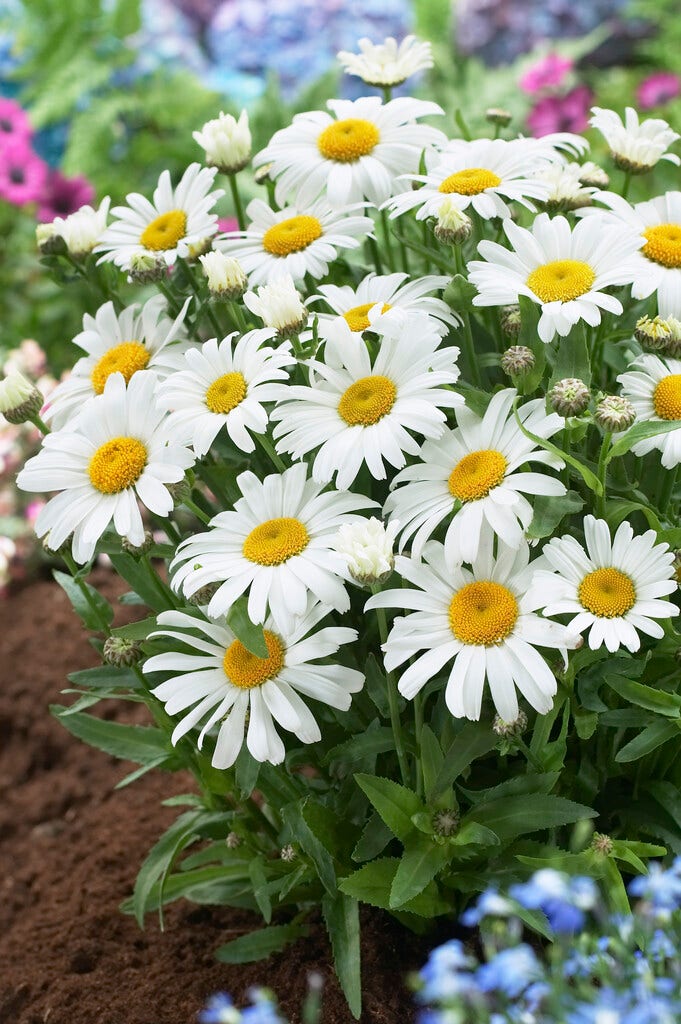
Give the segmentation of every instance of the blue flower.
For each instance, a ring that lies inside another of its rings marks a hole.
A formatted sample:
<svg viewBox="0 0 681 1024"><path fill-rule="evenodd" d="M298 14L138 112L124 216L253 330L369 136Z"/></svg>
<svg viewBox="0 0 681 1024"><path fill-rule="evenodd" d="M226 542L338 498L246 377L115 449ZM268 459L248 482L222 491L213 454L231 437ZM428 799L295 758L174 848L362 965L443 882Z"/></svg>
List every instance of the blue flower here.
<svg viewBox="0 0 681 1024"><path fill-rule="evenodd" d="M490 917L507 917L514 913L514 907L512 902L502 895L494 888L490 888L479 896L475 906L468 908L461 917L461 922L468 927L476 926L484 919Z"/></svg>
<svg viewBox="0 0 681 1024"><path fill-rule="evenodd" d="M681 862L678 858L670 869L666 869L658 863L652 863L649 867L649 873L635 878L629 885L630 894L640 897L650 903L655 910L673 910L681 907Z"/></svg>
<svg viewBox="0 0 681 1024"><path fill-rule="evenodd" d="M420 978L424 986L418 993L418 999L422 1002L435 1002L446 1001L463 994L478 991L473 977L469 972L475 963L466 953L460 940L452 940L438 947L431 953L427 962L420 972Z"/></svg>
<svg viewBox="0 0 681 1024"><path fill-rule="evenodd" d="M539 909L544 913L555 932L571 934L581 929L585 922L585 910L591 909L597 901L597 889L592 879L584 877L571 878L566 874L547 868L536 872L527 883L511 886L508 894L527 909Z"/></svg>
<svg viewBox="0 0 681 1024"><path fill-rule="evenodd" d="M525 943L518 946L503 950L487 963L478 968L475 978L480 989L485 992L499 992L511 998L517 998L530 984L543 978L543 970L532 949Z"/></svg>
<svg viewBox="0 0 681 1024"><path fill-rule="evenodd" d="M210 998L205 1008L199 1013L198 1018L200 1024L239 1024L241 1017L239 1010L234 1007L231 997L225 993L217 993Z"/></svg>

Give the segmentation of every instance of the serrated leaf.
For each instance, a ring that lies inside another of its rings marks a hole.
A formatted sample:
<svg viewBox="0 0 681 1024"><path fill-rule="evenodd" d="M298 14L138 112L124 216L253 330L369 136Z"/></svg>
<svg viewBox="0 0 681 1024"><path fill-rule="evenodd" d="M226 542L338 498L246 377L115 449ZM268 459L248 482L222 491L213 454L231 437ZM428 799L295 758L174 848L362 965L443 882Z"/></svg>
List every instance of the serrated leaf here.
<svg viewBox="0 0 681 1024"><path fill-rule="evenodd" d="M144 764L157 760L162 755L171 756L173 752L168 739L160 729L150 727L124 724L100 719L81 712L64 716L64 712L69 709L54 704L50 710L62 723L67 730L85 742L118 758Z"/></svg>
<svg viewBox="0 0 681 1024"><path fill-rule="evenodd" d="M480 845L489 846L494 846L499 845L499 837L492 829L473 821L469 821L463 827L462 826L450 842L454 846Z"/></svg>
<svg viewBox="0 0 681 1024"><path fill-rule="evenodd" d="M108 626L113 620L113 609L107 600L93 587L84 580L77 581L69 574L53 569L53 577L66 593L74 609L86 627L93 632L103 631L104 625ZM89 596L89 601L83 592L83 588Z"/></svg>
<svg viewBox="0 0 681 1024"><path fill-rule="evenodd" d="M467 723L458 733L445 755L443 763L435 781L432 793L433 798L449 789L463 771L477 758L483 756L497 745L499 738L489 727L478 723Z"/></svg>
<svg viewBox="0 0 681 1024"><path fill-rule="evenodd" d="M180 852L199 837L196 826L201 817L202 811L190 811L181 815L166 831L148 853L137 875L132 898L132 910L140 928L143 928L148 898L154 886L158 883L162 898L162 884Z"/></svg>
<svg viewBox="0 0 681 1024"><path fill-rule="evenodd" d="M641 684L618 675L612 676L606 673L604 678L605 683L627 701L645 709L670 718L679 718L681 714L681 697L671 693Z"/></svg>
<svg viewBox="0 0 681 1024"><path fill-rule="evenodd" d="M389 899L391 909L397 909L418 895L448 862L450 858L450 851L447 846L434 843L433 839L420 834L415 840L410 842L401 859L392 883Z"/></svg>
<svg viewBox="0 0 681 1024"><path fill-rule="evenodd" d="M289 945L307 934L308 929L302 923L293 923L286 925L273 925L240 937L218 948L215 954L216 958L223 963L240 964L253 962L265 959L271 955L282 951Z"/></svg>
<svg viewBox="0 0 681 1024"><path fill-rule="evenodd" d="M544 829L558 827L578 821L595 817L597 812L589 807L558 796L535 794L530 800L524 795L508 796L500 799L482 803L473 808L462 822L462 827L471 820L488 827L497 834L502 842L508 842L519 836Z"/></svg>
<svg viewBox="0 0 681 1024"><path fill-rule="evenodd" d="M313 831L305 817L305 807L307 800L287 804L281 810L282 819L290 830L294 838L312 861L319 877L324 887L331 895L335 895L337 891L336 876L332 858L329 852Z"/></svg>
<svg viewBox="0 0 681 1024"><path fill-rule="evenodd" d="M619 750L614 760L619 763L627 763L637 760L651 752L670 740L679 738L679 728L675 721L654 722L642 730L638 735Z"/></svg>
<svg viewBox="0 0 681 1024"><path fill-rule="evenodd" d="M351 875L341 880L338 887L341 891L361 901L390 911L390 893L393 881L400 862L398 858L382 858L363 866ZM432 882L417 896L404 905L400 910L426 917L432 917L451 910L450 904L438 896L436 887Z"/></svg>
<svg viewBox="0 0 681 1024"><path fill-rule="evenodd" d="M438 740L431 728L425 723L421 730L421 746L419 751L423 775L426 803L432 798L438 776L444 762L444 756Z"/></svg>
<svg viewBox="0 0 681 1024"><path fill-rule="evenodd" d="M359 1019L362 1007L359 916L357 900L339 892L335 897L325 894L322 900L322 911L331 943L336 973L354 1019Z"/></svg>
<svg viewBox="0 0 681 1024"><path fill-rule="evenodd" d="M414 792L394 781L376 776L359 773L354 776L357 783L366 795L385 823L397 838L403 841L415 830L411 816L425 809L421 801Z"/></svg>
<svg viewBox="0 0 681 1024"><path fill-rule="evenodd" d="M393 834L377 812L373 811L371 816L365 825L361 835L351 855L354 861L360 862L372 859L382 852L392 839Z"/></svg>
<svg viewBox="0 0 681 1024"><path fill-rule="evenodd" d="M111 554L109 557L116 571L131 587L147 606L157 612L174 609L175 600L170 590L157 576L155 581L150 571L144 562L139 562L133 557L125 552L118 554Z"/></svg>
<svg viewBox="0 0 681 1024"><path fill-rule="evenodd" d="M268 649L265 641L263 628L261 624L254 624L249 618L247 609L248 605L248 600L245 596L240 598L233 604L227 617L228 624L237 638L250 653L259 658L268 658Z"/></svg>

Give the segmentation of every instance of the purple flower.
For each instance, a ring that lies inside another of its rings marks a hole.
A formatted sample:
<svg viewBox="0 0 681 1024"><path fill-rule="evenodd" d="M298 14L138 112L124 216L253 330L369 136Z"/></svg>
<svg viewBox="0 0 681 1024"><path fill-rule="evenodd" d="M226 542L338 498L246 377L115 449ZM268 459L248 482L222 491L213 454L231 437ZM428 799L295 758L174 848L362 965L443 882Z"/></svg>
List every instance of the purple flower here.
<svg viewBox="0 0 681 1024"><path fill-rule="evenodd" d="M666 103L675 98L681 93L681 79L676 74L669 72L659 72L650 76L641 82L637 89L638 104L642 110L647 110Z"/></svg>
<svg viewBox="0 0 681 1024"><path fill-rule="evenodd" d="M14 139L21 139L27 142L31 139L33 132L28 116L21 106L11 99L0 97L0 146Z"/></svg>
<svg viewBox="0 0 681 1024"><path fill-rule="evenodd" d="M578 86L562 96L545 97L537 101L528 115L527 120L528 127L535 137L540 137L551 133L564 131L578 133L583 132L588 126L589 113L592 101L592 93L586 85Z"/></svg>
<svg viewBox="0 0 681 1024"><path fill-rule="evenodd" d="M38 200L47 177L47 166L33 151L27 139L16 137L0 143L0 198L16 206L23 206Z"/></svg>
<svg viewBox="0 0 681 1024"><path fill-rule="evenodd" d="M82 176L67 178L57 170L52 170L49 174L39 197L39 207L37 213L37 219L41 222L51 222L56 216L65 217L81 208L82 206L91 204L95 196L94 188L86 178Z"/></svg>
<svg viewBox="0 0 681 1024"><path fill-rule="evenodd" d="M572 70L573 64L571 60L554 53L547 56L529 68L521 78L519 84L522 90L531 95L547 90L557 89L562 85L568 72Z"/></svg>

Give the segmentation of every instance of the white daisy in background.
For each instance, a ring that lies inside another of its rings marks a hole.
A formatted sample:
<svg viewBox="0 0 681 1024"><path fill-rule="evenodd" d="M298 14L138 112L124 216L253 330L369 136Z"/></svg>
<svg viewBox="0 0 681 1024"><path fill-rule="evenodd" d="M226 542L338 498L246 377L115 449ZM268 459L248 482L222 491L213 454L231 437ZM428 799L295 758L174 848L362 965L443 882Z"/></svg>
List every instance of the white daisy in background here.
<svg viewBox="0 0 681 1024"><path fill-rule="evenodd" d="M209 531L189 538L180 545L171 566L173 588L189 597L207 584L222 583L208 604L208 614L215 619L228 613L234 602L248 589L248 615L253 623L263 623L269 611L278 629L284 632L291 630L294 617L305 615L309 592L324 604L341 612L350 608L344 584L349 572L345 560L334 548L337 532L343 524L355 521L357 510L376 507L376 503L360 494L330 492L322 493L322 487L307 478L307 466L299 463L280 474L273 474L260 481L250 472L242 473L236 480L243 496L235 503L234 510L220 513L211 522Z"/></svg>
<svg viewBox="0 0 681 1024"><path fill-rule="evenodd" d="M479 243L478 250L485 260L469 262L469 280L477 287L479 294L472 299L475 306L509 305L517 302L520 295L527 296L543 307L538 326L539 337L548 344L556 335L566 336L581 319L593 327L601 323L601 308L618 316L623 310L620 300L602 290L613 285L630 284L636 277L636 251L643 241L640 235L624 225L618 226L603 223L592 217L584 218L572 228L564 216L549 217L545 212L536 217L530 230L519 227L509 219L504 221L504 230L513 248L509 250L500 244L485 240Z"/></svg>
<svg viewBox="0 0 681 1024"><path fill-rule="evenodd" d="M411 550L413 557L420 557L424 545L443 521L449 520L444 546L446 562L450 568L458 563L475 559L483 531L488 527L511 548L519 547L533 516L533 509L524 494L563 496L567 490L560 481L543 473L529 472L522 468L528 463L536 462L552 468L561 468L564 463L523 435L511 409L518 393L513 389L504 389L493 396L482 418L464 406L456 410L458 428L448 431L436 441L427 441L419 453L421 461L406 468L393 479L394 489L386 501L386 511L402 525L400 551L412 537ZM564 426L564 420L554 413L547 415L543 398L524 403L518 408L518 416L526 429L539 437L549 438Z"/></svg>
<svg viewBox="0 0 681 1024"><path fill-rule="evenodd" d="M315 743L322 737L317 722L301 695L347 712L352 694L361 690L364 680L362 673L339 664L318 664L319 659L326 659L357 638L356 629L329 626L312 633L329 609L309 599L303 614L292 629L283 630L268 618L263 625L268 657L259 658L248 651L226 624L209 623L205 618L176 611L161 612L157 620L160 628L149 637L177 642L183 646L148 658L143 667L145 674L163 672L171 675L152 690L171 717L183 713L171 737L173 745L201 722L197 745L201 750L206 734L216 729L216 740L211 762L218 769L231 767L241 750L246 732L246 746L255 760L281 764L286 750L274 723L295 734L303 743Z"/></svg>
<svg viewBox="0 0 681 1024"><path fill-rule="evenodd" d="M401 174L416 172L423 151L444 145L447 137L437 129L416 123L418 118L445 113L436 103L410 98L398 98L384 104L379 97L364 97L355 101L330 100L327 105L333 114L318 111L296 114L291 125L276 132L267 147L253 159L255 167L271 163L269 174L276 182L276 200L281 206L290 194L297 194L297 202L307 205L325 191L330 206L336 208L367 200L379 206L393 193L395 180Z"/></svg>
<svg viewBox="0 0 681 1024"><path fill-rule="evenodd" d="M459 565L445 570L443 545L433 541L424 548L424 562L400 556L395 559L396 572L418 589L392 589L371 597L365 609L393 607L413 610L412 614L395 619L385 647L385 668L391 672L425 649L399 677L398 690L410 700L447 665L446 704L453 716L479 720L486 679L497 711L503 721L515 721L519 712L516 687L535 710L544 715L550 711L557 688L556 677L537 647L562 650L579 646L578 634L535 613L542 605L536 600L531 583L536 570L529 562L529 546L524 542L515 550L501 543L494 559L494 534L486 529L470 571Z"/></svg>
<svg viewBox="0 0 681 1024"><path fill-rule="evenodd" d="M159 380L180 367L187 344L183 323L191 298L187 300L175 321L168 319L165 298L157 294L147 301L141 309L136 303L116 314L113 302L107 302L98 309L94 317L86 313L83 318L83 331L73 338L73 343L86 352L75 364L69 376L52 391L43 417L58 430L80 412L84 402L96 395L102 394L109 376L114 373L121 373L127 385L140 370L153 370Z"/></svg>
<svg viewBox="0 0 681 1024"><path fill-rule="evenodd" d="M57 217L51 222L56 234L62 237L70 255L77 259L82 258L92 252L106 229L110 203L110 197L104 197L97 210L87 205L83 206L79 209L65 218Z"/></svg>
<svg viewBox="0 0 681 1024"><path fill-rule="evenodd" d="M645 354L633 361L631 370L620 375L617 379L622 386L622 393L631 403L636 413L636 422L661 422L678 421L679 429L644 439L633 446L634 455L641 456L655 450L661 451L661 464L666 469L672 469L681 463L681 360L665 358L650 354Z"/></svg>
<svg viewBox="0 0 681 1024"><path fill-rule="evenodd" d="M602 134L610 149L612 157L619 167L629 172L640 173L650 170L662 159L670 162L678 166L681 161L677 155L666 152L673 143L680 138L679 134L672 130L667 122L661 119L646 119L639 123L638 113L631 107L626 107L624 122L615 111L594 106L589 124Z"/></svg>
<svg viewBox="0 0 681 1024"><path fill-rule="evenodd" d="M548 186L548 195L543 197L542 204L551 211L564 210L574 210L589 206L595 197L599 197L600 191L597 186L583 184L583 167L575 163L554 163L539 172L537 176L538 180Z"/></svg>
<svg viewBox="0 0 681 1024"><path fill-rule="evenodd" d="M217 215L210 212L217 201L224 193L222 189L212 190L217 168L203 168L197 163L192 163L185 171L177 187L173 190L169 172L163 170L153 196L153 203L137 192L126 195L127 206L115 207L110 213L116 218L105 231L94 251L104 253L99 262L112 261L120 268L129 270L132 257L147 256L162 260L171 267L178 257L186 257L194 247L199 247L218 232Z"/></svg>
<svg viewBox="0 0 681 1024"><path fill-rule="evenodd" d="M244 334L232 348L237 333L231 334L218 343L217 339L211 339L200 347L189 349L184 355L184 368L170 375L159 387L156 396L159 406L171 412L166 425L168 435L190 445L198 459L207 453L220 431L224 428L235 446L243 452L251 452L256 448L250 432L260 434L266 432L268 417L262 403L275 400L281 388L272 383L287 380L287 371L283 368L295 362L291 355L289 342L282 344L276 349L264 344L276 335L271 329L257 329Z"/></svg>
<svg viewBox="0 0 681 1024"><path fill-rule="evenodd" d="M407 35L399 45L393 37L387 37L382 44L374 44L367 37L359 39L358 43L360 54L344 51L338 52L337 57L346 74L361 78L366 84L383 88L389 88L399 85L418 72L433 67L432 46L430 42L420 41L413 35Z"/></svg>
<svg viewBox="0 0 681 1024"><path fill-rule="evenodd" d="M251 286L271 282L287 274L296 282L301 281L308 272L315 279L325 277L329 264L337 259L339 249L357 249L362 239L373 231L373 221L368 217L351 215L350 209L333 211L323 199L307 205L298 203L275 212L263 200L253 199L245 210L252 223L245 231L220 236L214 247L237 258L248 275Z"/></svg>
<svg viewBox="0 0 681 1024"><path fill-rule="evenodd" d="M166 484L179 482L194 462L194 456L187 448L169 440L164 412L156 407L153 394L157 384L156 374L140 370L127 385L121 372L108 377L103 393L89 401L72 427L46 435L40 452L28 461L16 480L20 489L39 492L60 491L42 509L34 525L38 537L48 536L51 549L56 550L73 532L73 557L79 563L86 563L93 557L97 542L112 521L115 531L134 545L142 545L145 533L138 501L156 515L165 517L172 511L174 503Z"/></svg>
<svg viewBox="0 0 681 1024"><path fill-rule="evenodd" d="M343 491L351 485L364 463L375 479L386 479L384 460L399 470L405 463L405 452L415 456L420 448L409 431L433 438L439 437L445 428L446 416L442 409L463 405L463 398L450 389L460 375L455 363L459 349L449 348L437 352L442 338L427 317L413 315L396 324L383 323L380 347L373 361L364 344L344 345L334 337L326 343L327 362L310 360L312 386L290 386L271 414L271 419L278 422L273 431L279 453L287 452L296 460L321 446L312 466L313 479L325 484L336 474L336 486Z"/></svg>
<svg viewBox="0 0 681 1024"><path fill-rule="evenodd" d="M586 550L573 537L554 538L543 548L543 555L555 572L540 570L536 573L533 591L548 615L572 615L568 629L581 634L589 629L589 647L594 650L604 645L612 654L623 646L633 653L640 648L639 631L659 640L664 634L663 627L653 620L669 618L678 614L676 604L659 599L677 590L678 583L674 576L674 554L666 543L657 544L655 530L636 537L632 528L626 521L620 525L612 541L607 522L588 515L584 521Z"/></svg>
<svg viewBox="0 0 681 1024"><path fill-rule="evenodd" d="M386 204L392 210L391 217L396 217L418 206L416 217L420 220L437 216L441 206L448 198L463 211L470 206L483 218L509 217L511 212L505 200L517 202L531 210L535 209L531 199L545 199L549 193L549 187L536 176L538 166L551 166L548 157L538 158L533 146L522 139L512 141L479 139L471 141L458 140L449 143L445 152L438 154L437 163L424 175L410 175L412 181L423 184L415 190L411 188L390 198Z"/></svg>

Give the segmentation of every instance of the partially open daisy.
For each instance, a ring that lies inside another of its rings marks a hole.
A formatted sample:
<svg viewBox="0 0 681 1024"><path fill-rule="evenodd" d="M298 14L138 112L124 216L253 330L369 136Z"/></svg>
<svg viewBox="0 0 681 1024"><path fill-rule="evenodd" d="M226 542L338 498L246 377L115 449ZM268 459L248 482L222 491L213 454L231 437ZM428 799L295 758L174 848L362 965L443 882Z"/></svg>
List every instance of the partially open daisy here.
<svg viewBox="0 0 681 1024"><path fill-rule="evenodd" d="M297 195L297 203L309 204L324 191L331 206L336 208L367 199L378 206L391 195L396 176L417 171L422 152L443 145L447 138L437 129L416 123L418 118L445 113L436 103L410 98L395 99L383 104L379 97L364 97L355 101L331 100L327 104L333 114L316 111L296 115L291 125L276 132L267 147L254 158L254 165L271 164L270 176L276 180L276 198L281 206L291 194Z"/></svg>
<svg viewBox="0 0 681 1024"><path fill-rule="evenodd" d="M275 212L261 199L253 199L246 209L251 222L247 230L222 236L214 243L217 249L237 258L248 275L251 286L269 282L287 274L295 281L301 281L308 272L315 280L325 277L329 264L337 259L339 249L354 249L359 247L361 240L373 231L373 222L369 217L351 215L349 210L333 211L322 198L309 205L295 204Z"/></svg>
<svg viewBox="0 0 681 1024"><path fill-rule="evenodd" d="M107 302L98 309L94 317L86 313L83 318L83 331L73 338L73 343L87 353L76 362L69 376L52 391L43 417L58 430L80 412L86 400L102 393L111 374L121 372L127 384L139 370L153 370L159 380L182 365L182 356L187 346L183 325L190 299L186 301L174 322L167 317L165 299L159 294L146 301L141 310L135 303L116 314L113 302Z"/></svg>
<svg viewBox="0 0 681 1024"><path fill-rule="evenodd" d="M280 474L272 474L260 482L251 471L243 473L236 480L243 496L235 503L234 510L220 513L212 521L210 531L188 538L179 547L170 569L174 572L173 587L189 596L208 584L221 583L208 606L208 614L215 618L227 613L238 598L248 590L248 615L255 624L264 622L269 611L278 629L285 631L291 629L294 618L305 614L309 594L338 611L346 611L350 603L344 584L349 572L346 561L334 548L337 532L343 524L355 521L357 510L376 507L376 503L360 494L329 492L323 494L321 486L307 479L307 466L298 464Z"/></svg>
<svg viewBox="0 0 681 1024"><path fill-rule="evenodd" d="M445 694L446 704L453 716L479 720L486 679L497 712L504 721L515 721L519 712L516 687L534 709L543 715L550 711L557 688L555 676L537 647L563 650L579 646L578 634L535 613L541 607L531 586L535 570L529 562L529 548L526 542L514 550L500 543L497 558L493 556L494 534L486 529L470 571L459 565L446 570L442 545L433 541L424 548L424 562L398 555L394 569L417 589L394 589L377 594L367 602L366 609L392 607L414 610L410 615L396 619L384 647L386 669L391 672L424 650L399 678L398 689L409 700L445 667L448 673Z"/></svg>
<svg viewBox="0 0 681 1024"><path fill-rule="evenodd" d="M364 463L375 479L385 479L384 460L397 469L405 464L405 451L415 456L420 448L409 431L433 438L442 435L446 421L444 409L462 405L463 397L451 390L459 375L455 362L459 349L449 348L437 352L441 337L428 318L413 315L398 323L384 321L381 327L381 344L373 361L364 343L345 345L335 337L327 342L325 349L326 362L310 361L312 387L291 386L270 416L279 423L274 430L278 450L298 459L322 445L314 460L312 472L315 480L326 483L336 474L336 485L342 491L351 485Z"/></svg>
<svg viewBox="0 0 681 1024"><path fill-rule="evenodd" d="M564 495L567 489L560 481L548 475L522 469L531 461L558 469L564 464L524 435L517 424L512 408L517 392L508 388L493 396L483 417L479 417L466 407L457 408L458 428L446 431L439 440L426 442L420 452L420 461L402 470L393 481L394 490L387 499L386 511L401 524L401 550L412 537L411 552L419 558L424 545L443 521L449 520L444 546L446 561L449 567L476 557L483 530L488 527L511 548L519 547L533 516L533 508L523 494ZM526 429L539 437L548 438L562 428L564 420L555 414L546 415L544 399L538 399L522 404L517 413Z"/></svg>
<svg viewBox="0 0 681 1024"><path fill-rule="evenodd" d="M633 653L640 648L639 632L658 639L665 635L662 626L654 620L667 619L678 614L676 605L661 598L677 590L678 583L674 576L674 555L666 543L657 543L654 530L635 537L632 527L626 521L619 525L613 541L606 521L587 516L584 521L586 550L573 537L554 538L543 548L543 554L555 572L537 571L533 591L548 615L573 615L568 627L579 634L589 630L589 647L594 650L604 645L611 653L623 646Z"/></svg>
<svg viewBox="0 0 681 1024"><path fill-rule="evenodd" d="M16 480L22 490L42 492L59 491L41 510L35 525L38 537L49 536L50 547L55 551L73 533L73 557L80 564L93 558L97 541L112 521L115 531L135 546L144 542L144 526L138 502L155 514L166 517L172 510L174 503L166 484L179 482L195 460L188 449L169 440L165 424L165 413L154 405L157 376L147 370L134 374L127 387L123 373L114 373L108 379L102 393L89 401L72 426L47 435L40 452L26 464Z"/></svg>
<svg viewBox="0 0 681 1024"><path fill-rule="evenodd" d="M601 323L601 308L617 315L624 311L620 301L603 290L607 287L632 283L636 274L635 253L644 240L637 233L624 225L605 224L593 217L583 219L572 230L567 219L561 216L551 218L545 213L535 217L531 231L520 227L508 219L504 221L504 230L513 248L509 250L500 244L484 240L477 246L485 261L474 261L469 264L469 278L480 293L472 300L475 306L491 306L513 304L523 294L542 306L538 329L540 339L549 343L556 334L566 336L581 319L593 327Z"/></svg>
<svg viewBox="0 0 681 1024"><path fill-rule="evenodd" d="M593 106L590 126L600 131L609 146L614 160L621 169L635 173L642 173L651 169L662 159L678 165L681 161L677 155L666 152L670 145L680 138L679 134L672 130L667 122L661 119L646 119L639 123L638 113L631 107L626 107L624 122L615 111Z"/></svg>
<svg viewBox="0 0 681 1024"><path fill-rule="evenodd" d="M681 464L681 361L645 353L633 362L631 370L622 374L617 378L622 387L622 393L631 403L635 409L637 422L678 422L679 429L644 439L633 446L633 453L640 457L656 449L661 452L661 465L668 470Z"/></svg>
<svg viewBox="0 0 681 1024"><path fill-rule="evenodd" d="M314 743L322 737L318 725L303 696L347 712L351 703L351 695L363 688L363 674L339 664L318 664L319 660L332 657L342 645L353 642L358 635L355 629L329 626L312 632L328 612L326 607L310 599L302 615L293 628L283 630L269 617L263 625L268 657L255 657L235 636L228 625L210 622L202 616L170 611L158 615L159 629L149 636L172 648L148 659L144 665L144 673L163 673L168 677L152 690L170 716L182 715L171 736L173 745L201 723L197 744L201 750L206 734L217 732L211 764L220 769L231 767L242 748L245 731L247 748L254 759L279 764L284 760L285 748L275 724L296 735L304 743Z"/></svg>
<svg viewBox="0 0 681 1024"><path fill-rule="evenodd" d="M168 433L184 443L190 443L198 459L205 455L223 427L237 448L244 452L253 452L255 445L250 433L265 433L268 417L262 403L275 400L280 389L272 383L288 379L284 368L294 362L287 341L275 349L264 344L275 336L275 330L257 329L244 334L233 347L236 332L219 341L211 339L202 346L188 350L184 358L184 368L170 375L158 388L157 399L159 406L171 412L167 422Z"/></svg>
<svg viewBox="0 0 681 1024"><path fill-rule="evenodd" d="M374 44L367 37L359 39L358 44L360 53L341 51L336 55L346 74L359 77L368 85L385 88L400 85L408 78L420 71L433 66L432 47L431 43L418 40L414 35L407 35L399 45L393 37L386 38L382 44Z"/></svg>
<svg viewBox="0 0 681 1024"><path fill-rule="evenodd" d="M126 196L128 205L116 207L110 213L115 219L101 237L94 251L104 253L100 260L113 262L120 268L129 269L132 256L148 255L161 259L169 266L173 265L178 257L187 257L191 248L209 240L218 230L217 215L210 212L217 201L224 193L221 189L211 191L216 173L216 168L203 168L197 163L193 163L185 171L177 187L173 189L168 170L162 172L151 203L142 194L132 193Z"/></svg>

